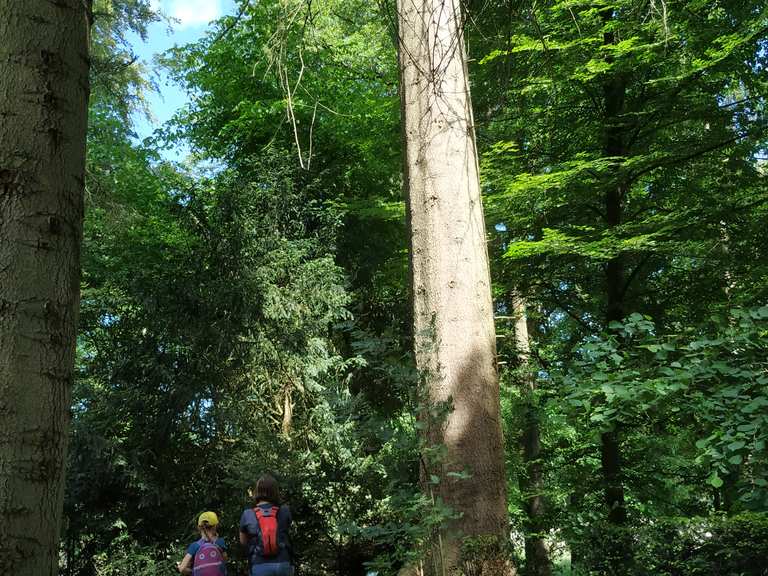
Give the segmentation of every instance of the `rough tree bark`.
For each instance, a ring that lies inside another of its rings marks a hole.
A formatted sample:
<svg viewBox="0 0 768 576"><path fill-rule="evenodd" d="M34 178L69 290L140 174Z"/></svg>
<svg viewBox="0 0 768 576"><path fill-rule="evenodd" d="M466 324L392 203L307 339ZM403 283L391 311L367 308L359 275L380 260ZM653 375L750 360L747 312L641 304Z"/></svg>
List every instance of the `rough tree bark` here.
<svg viewBox="0 0 768 576"><path fill-rule="evenodd" d="M83 210L84 168L88 90L88 52L89 6L82 0L32 1L0 0L0 253L0 416L4 428L0 443L0 572L19 575L44 576L58 573L58 545L79 294L79 255Z"/></svg>
<svg viewBox="0 0 768 576"><path fill-rule="evenodd" d="M531 334L535 332L527 312L526 301L517 294L512 296L515 319L515 339L516 349L522 375L519 380L525 411L521 437L521 444L526 472L520 476L520 487L525 499L525 510L528 524L525 528L525 555L526 561L525 574L529 576L551 576L552 570L547 544L542 535L546 529L544 522L545 505L542 493L544 489L544 480L541 451L539 419L534 398L537 386L536 376L530 367L531 345Z"/></svg>
<svg viewBox="0 0 768 576"><path fill-rule="evenodd" d="M426 441L433 446L445 446L439 462L425 457L422 471L426 489L464 517L447 523L437 535L426 571L443 576L462 569L465 573L502 575L514 573L513 567L488 551L477 554L471 567L461 555L462 539L502 544L508 540L505 476L493 314L483 212L481 204L476 150L459 0L398 0L402 119L404 138L404 165L411 244L411 268L416 362L429 406L451 403L452 409L443 419L423 411ZM440 479L438 484L429 484L433 476ZM460 477L465 472L472 476L468 479Z"/></svg>

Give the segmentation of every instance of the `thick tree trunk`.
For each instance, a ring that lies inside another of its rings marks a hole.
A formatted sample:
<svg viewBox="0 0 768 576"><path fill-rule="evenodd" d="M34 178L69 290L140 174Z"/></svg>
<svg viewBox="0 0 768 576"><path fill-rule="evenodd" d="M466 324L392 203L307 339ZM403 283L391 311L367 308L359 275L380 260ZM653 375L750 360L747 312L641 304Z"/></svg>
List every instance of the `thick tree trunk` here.
<svg viewBox="0 0 768 576"><path fill-rule="evenodd" d="M520 381L521 393L524 399L525 412L521 440L525 469L525 473L520 476L520 487L525 500L525 508L527 519L525 530L525 556L526 560L525 573L529 576L551 576L552 570L548 548L543 535L547 529L544 522L545 506L543 495L544 485L543 467L541 460L541 451L539 417L535 399L537 384L536 376L530 365L530 356L531 352L530 339L531 333L535 333L527 313L525 300L518 295L513 295L513 304L515 319L515 337L516 349L522 375Z"/></svg>
<svg viewBox="0 0 768 576"><path fill-rule="evenodd" d="M32 1L0 0L0 271L0 414L4 428L0 443L0 571L9 574L35 576L56 575L58 568L58 539L63 497L63 484L79 293L79 250L82 226L84 169L88 89L88 8L83 0Z"/></svg>
<svg viewBox="0 0 768 576"><path fill-rule="evenodd" d="M502 544L508 540L504 455L500 414L494 326L484 220L481 203L471 105L466 68L459 0L399 0L399 45L405 173L411 240L411 259L415 352L427 402L432 408L451 403L453 409L442 417L429 408L423 411L427 444L445 447L439 458L424 457L424 486L463 517L449 523L435 536L436 547L426 566L433 574L450 574L459 564L462 537ZM460 567L466 572L491 573L486 561L490 554L480 553L479 565ZM509 564L493 568L496 576L514 572Z"/></svg>

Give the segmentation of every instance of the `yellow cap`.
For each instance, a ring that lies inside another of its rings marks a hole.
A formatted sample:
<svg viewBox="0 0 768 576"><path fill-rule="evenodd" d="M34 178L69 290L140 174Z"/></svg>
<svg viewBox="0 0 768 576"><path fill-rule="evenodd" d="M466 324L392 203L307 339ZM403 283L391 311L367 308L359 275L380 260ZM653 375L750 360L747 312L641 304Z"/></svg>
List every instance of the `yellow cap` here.
<svg viewBox="0 0 768 576"><path fill-rule="evenodd" d="M198 519L198 526L202 526L205 522L206 523L211 526L217 526L219 522L217 515L211 511L206 511L201 514Z"/></svg>

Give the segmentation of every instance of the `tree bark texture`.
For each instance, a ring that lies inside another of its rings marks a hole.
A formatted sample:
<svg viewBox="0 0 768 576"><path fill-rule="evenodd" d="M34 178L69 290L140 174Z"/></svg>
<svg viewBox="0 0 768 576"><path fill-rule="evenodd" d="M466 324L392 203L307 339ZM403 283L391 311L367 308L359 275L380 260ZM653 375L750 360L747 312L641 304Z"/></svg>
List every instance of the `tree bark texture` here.
<svg viewBox="0 0 768 576"><path fill-rule="evenodd" d="M515 317L515 343L521 374L519 382L524 403L524 418L520 441L526 471L520 475L520 488L524 498L527 523L525 530L525 555L526 561L525 572L526 576L551 576L552 570L547 543L543 536L546 526L544 522L545 506L543 495L544 487L544 479L541 452L539 417L535 399L537 379L530 366L531 346L531 334L535 333L528 314L525 300L520 295L513 295L513 306Z"/></svg>
<svg viewBox="0 0 768 576"><path fill-rule="evenodd" d="M401 103L404 140L404 169L411 242L411 269L416 361L428 406L452 405L452 410L442 417L423 409L426 441L429 446L445 446L439 461L425 457L422 471L426 489L463 517L448 523L436 538L433 556L425 567L429 573L452 574L460 563L461 538L491 537L501 543L508 540L504 456L500 413L493 310L475 141L459 0L398 0ZM512 573L511 566L505 565L494 574ZM429 482L433 477L440 478L437 484ZM468 472L470 479L459 477Z"/></svg>
<svg viewBox="0 0 768 576"><path fill-rule="evenodd" d="M79 295L79 252L82 230L84 174L88 89L88 5L82 0L0 0L0 417L4 428L0 443L0 572L34 576L56 575L58 568L58 540L63 498L64 474Z"/></svg>

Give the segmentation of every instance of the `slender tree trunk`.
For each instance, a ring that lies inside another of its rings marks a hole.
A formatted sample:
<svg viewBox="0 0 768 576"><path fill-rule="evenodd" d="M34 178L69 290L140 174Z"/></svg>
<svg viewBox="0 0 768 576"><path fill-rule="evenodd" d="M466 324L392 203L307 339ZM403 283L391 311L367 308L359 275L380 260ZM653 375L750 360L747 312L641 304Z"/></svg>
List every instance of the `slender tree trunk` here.
<svg viewBox="0 0 768 576"><path fill-rule="evenodd" d="M79 251L82 227L85 149L88 89L88 8L84 0L34 1L0 0L0 241L0 413L4 429L0 439L0 570L5 574L40 576L57 574L59 554L58 541L63 498L63 485L79 294Z"/></svg>
<svg viewBox="0 0 768 576"><path fill-rule="evenodd" d="M525 472L520 478L520 487L525 500L525 509L527 517L527 525L525 531L525 548L526 568L525 573L529 576L550 576L552 572L548 548L543 535L546 530L544 521L545 505L542 494L544 487L543 467L541 461L541 452L539 418L535 397L537 379L530 366L530 335L535 331L529 319L524 298L514 294L513 303L515 318L515 340L522 376L520 382L521 390L525 404L525 413L521 438Z"/></svg>
<svg viewBox="0 0 768 576"><path fill-rule="evenodd" d="M620 446L620 432L618 428L604 432L601 436L601 463L603 475L605 495L605 500L608 510L608 519L610 523L618 526L625 524L627 518L625 505ZM606 268L607 306L606 319L606 326L615 321L623 320L623 297L621 293L624 281L624 264L622 256L618 256L607 263ZM608 192L606 202L609 211L619 203L616 193ZM619 223L618 219L614 224L609 219L609 225L616 227Z"/></svg>
<svg viewBox="0 0 768 576"><path fill-rule="evenodd" d="M621 428L617 426L601 434L601 462L606 506L608 510L608 522L617 529L609 532L604 539L604 561L606 573L611 576L622 576L627 573L632 562L632 547L629 535L622 529L627 522L621 455ZM605 217L609 229L621 226L627 189L620 176L619 166L628 153L624 136L625 131L624 120L627 80L623 72L613 72L603 85L604 122L603 151L605 156L615 159L617 180L609 183L604 198ZM623 254L619 254L605 264L605 287L606 299L605 324L608 331L612 322L622 320L625 314L625 297L626 289L625 258ZM604 45L608 46L617 43L617 34L609 27L614 18L613 7L602 10L602 19L607 28L604 34ZM609 63L612 58L608 56Z"/></svg>
<svg viewBox="0 0 768 576"><path fill-rule="evenodd" d="M626 512L622 479L619 430L615 429L601 435L601 459L605 488L605 498L608 509L608 518L611 523L622 526L626 521ZM604 93L605 124L603 148L605 156L618 159L623 158L626 154L621 116L625 108L626 81L621 73L616 73L607 80L603 87ZM610 327L611 322L622 320L624 315L625 271L625 263L624 256L620 254L607 262L605 269L606 297L606 327ZM621 183L611 183L605 195L605 213L608 226L614 228L621 224L626 189ZM610 45L616 42L615 32L607 31L604 35L604 45ZM612 8L603 12L603 20L607 26L613 18Z"/></svg>
<svg viewBox="0 0 768 576"><path fill-rule="evenodd" d="M462 537L503 544L508 540L505 475L492 300L471 105L466 67L459 0L398 0L402 116L404 137L404 172L408 192L415 355L429 408L450 404L453 409L441 417L434 408L423 410L427 445L445 447L438 459L425 456L423 474L426 490L464 516L448 523L436 534L434 552L427 563L427 571L443 576L460 566L465 573L502 575L515 572L508 563L490 568L490 552L477 554L479 562L470 567L460 557Z"/></svg>

